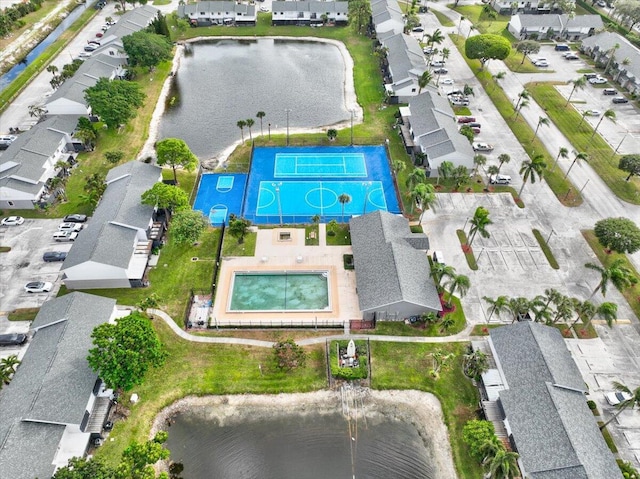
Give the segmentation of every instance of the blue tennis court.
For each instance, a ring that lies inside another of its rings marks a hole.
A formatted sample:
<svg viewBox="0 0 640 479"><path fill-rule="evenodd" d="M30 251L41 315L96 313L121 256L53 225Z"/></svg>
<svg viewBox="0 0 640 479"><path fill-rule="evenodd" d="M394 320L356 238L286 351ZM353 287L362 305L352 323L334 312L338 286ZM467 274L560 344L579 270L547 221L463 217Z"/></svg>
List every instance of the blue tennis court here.
<svg viewBox="0 0 640 479"><path fill-rule="evenodd" d="M341 177L367 177L367 171L364 153L276 153L275 157L274 172L274 178L297 177L328 177L332 178Z"/></svg>
<svg viewBox="0 0 640 479"><path fill-rule="evenodd" d="M247 174L202 174L200 183L193 208L202 212L209 220L212 225L219 226L226 223L230 214L240 215L241 211Z"/></svg>

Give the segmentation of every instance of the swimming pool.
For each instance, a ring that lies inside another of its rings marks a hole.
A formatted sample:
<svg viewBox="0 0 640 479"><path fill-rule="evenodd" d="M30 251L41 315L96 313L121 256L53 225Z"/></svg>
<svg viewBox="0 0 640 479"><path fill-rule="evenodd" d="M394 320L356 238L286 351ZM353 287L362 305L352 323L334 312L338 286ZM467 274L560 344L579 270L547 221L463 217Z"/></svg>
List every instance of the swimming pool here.
<svg viewBox="0 0 640 479"><path fill-rule="evenodd" d="M285 312L326 311L331 309L329 290L329 276L328 271L263 271L257 272L245 271L241 272L235 271L233 275L231 290L227 311L236 312L281 311Z"/></svg>

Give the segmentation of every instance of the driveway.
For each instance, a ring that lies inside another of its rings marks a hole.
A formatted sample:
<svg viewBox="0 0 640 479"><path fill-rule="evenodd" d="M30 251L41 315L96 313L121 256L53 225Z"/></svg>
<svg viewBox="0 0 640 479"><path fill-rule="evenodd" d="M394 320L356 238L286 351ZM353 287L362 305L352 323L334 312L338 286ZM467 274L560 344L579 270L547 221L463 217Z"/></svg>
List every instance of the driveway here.
<svg viewBox="0 0 640 479"><path fill-rule="evenodd" d="M26 219L24 225L9 227L0 227L0 245L12 248L8 253L2 253L2 262L0 266L0 315L18 308L40 307L46 300L55 297L59 288L59 281L61 262L55 262L45 263L42 258L43 253L47 251L69 251L72 243L56 243L52 238L53 233L57 231L61 220L43 220ZM48 293L26 293L23 288L26 282L40 280L54 283L54 290Z"/></svg>

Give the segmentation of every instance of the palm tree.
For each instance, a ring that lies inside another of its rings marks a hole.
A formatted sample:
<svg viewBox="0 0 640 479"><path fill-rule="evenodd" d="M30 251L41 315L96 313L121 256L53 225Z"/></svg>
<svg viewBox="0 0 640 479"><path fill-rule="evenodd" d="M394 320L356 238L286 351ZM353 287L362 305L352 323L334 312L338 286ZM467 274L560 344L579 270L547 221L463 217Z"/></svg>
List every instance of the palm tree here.
<svg viewBox="0 0 640 479"><path fill-rule="evenodd" d="M518 111L518 108L521 102L525 100L529 100L530 98L530 94L525 88L523 91L518 94L518 98L515 106L514 107L514 113Z"/></svg>
<svg viewBox="0 0 640 479"><path fill-rule="evenodd" d="M521 297L515 298L510 298L508 304L506 308L513 316L512 323L518 320L519 316L524 316L529 312L530 306L530 302L527 298Z"/></svg>
<svg viewBox="0 0 640 479"><path fill-rule="evenodd" d="M532 139L531 142L535 141L539 129L541 125L543 125L547 126L550 124L550 120L546 117L544 117L540 116Z"/></svg>
<svg viewBox="0 0 640 479"><path fill-rule="evenodd" d="M248 118L250 119L245 120L246 126L248 127L250 136L250 141L252 141L252 133L251 128L254 124L255 123L253 119L252 118Z"/></svg>
<svg viewBox="0 0 640 479"><path fill-rule="evenodd" d="M519 471L517 461L519 457L518 453L517 453L503 449L498 451L497 452L491 461L487 463L486 468L487 466L488 479L509 479L517 477L519 475Z"/></svg>
<svg viewBox="0 0 640 479"><path fill-rule="evenodd" d="M267 114L263 111L258 111L256 115L256 117L260 120L260 124L261 136L265 136L263 134L263 119L266 115Z"/></svg>
<svg viewBox="0 0 640 479"><path fill-rule="evenodd" d="M246 125L247 125L245 120L240 120L236 123L239 128L240 128L241 132L242 143L244 143L244 135L243 130Z"/></svg>
<svg viewBox="0 0 640 479"><path fill-rule="evenodd" d="M520 102L518 107L515 112L515 118L513 119L517 120L522 108L528 107L530 101L525 99Z"/></svg>
<svg viewBox="0 0 640 479"><path fill-rule="evenodd" d="M584 121L584 119L588 116L590 116L590 110L586 110L581 113L581 119L578 125L578 127L580 127Z"/></svg>
<svg viewBox="0 0 640 479"><path fill-rule="evenodd" d="M574 301L573 299L563 295L555 304L556 305L555 312L551 320L552 324L561 321L565 322L570 320L573 315L574 305Z"/></svg>
<svg viewBox="0 0 640 479"><path fill-rule="evenodd" d="M54 168L62 171L64 177L68 176L68 171L69 165L68 161L60 160L55 163Z"/></svg>
<svg viewBox="0 0 640 479"><path fill-rule="evenodd" d="M455 170L455 165L450 161L443 161L438 168L439 177L442 177L443 180L446 180L450 178L453 174Z"/></svg>
<svg viewBox="0 0 640 479"><path fill-rule="evenodd" d="M533 316L534 321L542 323L549 324L551 320L552 314L547 305L545 297L541 295L537 295L531 302L531 309Z"/></svg>
<svg viewBox="0 0 640 479"><path fill-rule="evenodd" d="M552 170L553 172L556 168L560 158L562 157L564 159L568 158L569 149L565 148L566 147L561 147L554 163Z"/></svg>
<svg viewBox="0 0 640 479"><path fill-rule="evenodd" d="M487 169L486 173L489 181L492 176L495 175L499 174L500 170L498 165L490 165Z"/></svg>
<svg viewBox="0 0 640 479"><path fill-rule="evenodd" d="M495 300L489 297L485 296L482 298L491 305L491 311L487 321L488 322L490 321L494 313L499 316L504 312L508 311L509 298L506 296L498 296Z"/></svg>
<svg viewBox="0 0 640 479"><path fill-rule="evenodd" d="M342 221L344 224L344 209L346 204L350 203L352 199L350 195L345 193L342 193L342 194L338 196L338 201L340 202L341 206L341 213Z"/></svg>
<svg viewBox="0 0 640 479"><path fill-rule="evenodd" d="M420 168L414 168L408 175L404 185L409 189L412 190L417 184L426 182L426 173L424 169Z"/></svg>
<svg viewBox="0 0 640 479"><path fill-rule="evenodd" d="M576 331L575 327L578 321L588 318L595 315L597 309L595 305L590 300L580 301L574 298L574 310L576 314L576 319L572 323L569 329Z"/></svg>
<svg viewBox="0 0 640 479"><path fill-rule="evenodd" d="M546 170L547 165L542 155L537 155L531 160L527 160L523 161L519 172L523 177L523 184L518 194L520 197L526 183L529 178L532 184L536 182L536 174L541 181L545 168Z"/></svg>
<svg viewBox="0 0 640 479"><path fill-rule="evenodd" d="M582 76L579 77L569 82L573 84L573 87L565 105L565 108L569 104L572 97L574 93L577 89L584 89L587 83L587 81L586 77Z"/></svg>
<svg viewBox="0 0 640 479"><path fill-rule="evenodd" d="M455 276L455 268L452 266L443 263L435 262L431 266L431 273L438 291L441 291L442 287L441 285L442 281L446 278L451 278Z"/></svg>
<svg viewBox="0 0 640 479"><path fill-rule="evenodd" d="M97 135L95 131L87 128L88 129L82 129L77 131L73 136L77 139L81 141L85 150L92 151L94 147L95 143L97 139Z"/></svg>
<svg viewBox="0 0 640 479"><path fill-rule="evenodd" d="M465 296L468 291L470 287L470 281L468 277L464 275L460 274L455 274L447 283L445 287L449 289L448 299L446 303L450 308L454 292L458 292L461 298Z"/></svg>
<svg viewBox="0 0 640 479"><path fill-rule="evenodd" d="M443 48L441 52L440 51L441 56L441 60L444 64L450 55L450 51L447 47Z"/></svg>
<svg viewBox="0 0 640 479"><path fill-rule="evenodd" d="M46 69L47 72L52 73L53 76L55 76L59 70L58 67L52 64L50 64Z"/></svg>
<svg viewBox="0 0 640 479"><path fill-rule="evenodd" d="M14 374L16 370L17 365L21 362L16 355L11 355L11 356L4 358L0 361L0 369L4 370L9 372L9 374Z"/></svg>
<svg viewBox="0 0 640 479"><path fill-rule="evenodd" d="M604 74L606 75L614 59L616 50L620 48L620 44L616 42L608 52L609 59L608 60L604 70Z"/></svg>
<svg viewBox="0 0 640 479"><path fill-rule="evenodd" d="M585 267L599 272L601 276L598 284L589 298L590 300L598 291L602 292L603 297L605 297L607 292L608 284L612 283L615 287L621 291L637 283L638 279L633 274L632 270L625 266L625 259L619 258L613 261L607 268L593 263L586 263Z"/></svg>
<svg viewBox="0 0 640 479"><path fill-rule="evenodd" d="M486 464L492 461L493 459L499 451L504 450L503 444L495 436L490 439L485 440L485 442L480 445L478 449L479 453L483 456L482 464Z"/></svg>
<svg viewBox="0 0 640 479"><path fill-rule="evenodd" d="M498 85L498 80L499 80L503 79L506 75L506 72L502 71L492 76L492 77L494 81L494 86L493 84L492 93Z"/></svg>
<svg viewBox="0 0 640 479"><path fill-rule="evenodd" d="M498 156L499 163L498 168L498 173L500 172L502 165L506 163L507 164L509 163L511 159L510 155L504 153Z"/></svg>
<svg viewBox="0 0 640 479"><path fill-rule="evenodd" d="M595 135L600 125L604 119L604 118L608 118L609 119L615 123L616 115L615 111L611 109L607 109L604 113L597 124L591 136L592 139Z"/></svg>
<svg viewBox="0 0 640 479"><path fill-rule="evenodd" d="M617 312L618 308L617 304L610 302L604 302L596 308L595 313L588 318L585 328L588 328L595 316L606 322L608 327L612 329L613 322L617 320Z"/></svg>
<svg viewBox="0 0 640 479"><path fill-rule="evenodd" d="M575 152L574 150L574 153L575 157L566 173L565 174L564 178L565 180L568 176L575 163L580 161L584 161L588 162L589 157L586 153L580 152Z"/></svg>
<svg viewBox="0 0 640 479"><path fill-rule="evenodd" d="M470 228L469 232L470 236L469 242L469 246L471 246L477 234L480 233L482 237L486 238L490 237L490 233L486 229L492 222L489 217L489 212L485 207L480 206L476 210L473 217L470 222Z"/></svg>
<svg viewBox="0 0 640 479"><path fill-rule="evenodd" d="M486 165L487 161L488 160L486 156L481 154L476 154L473 159L474 167L474 176L477 176L479 167L482 166Z"/></svg>
<svg viewBox="0 0 640 479"><path fill-rule="evenodd" d="M420 204L421 212L419 219L421 223L425 212L435 203L436 199L435 193L435 189L432 184L422 183L415 186L414 191L414 200Z"/></svg>
<svg viewBox="0 0 640 479"><path fill-rule="evenodd" d="M398 173L406 168L406 164L403 160L393 159L391 163L391 167L394 174L396 177Z"/></svg>
<svg viewBox="0 0 640 479"><path fill-rule="evenodd" d="M445 38L443 34L440 29L436 29L431 35L428 34L424 36L426 36L428 45L432 47L433 49L434 44L441 44L444 40Z"/></svg>
<svg viewBox="0 0 640 479"><path fill-rule="evenodd" d="M614 387L617 391L626 393L631 397L621 402L617 405L618 411L607 421L600 426L600 430L602 430L611 422L618 417L619 414L626 409L630 407L633 408L640 407L640 386L632 391L625 385L619 382L615 381L613 383Z"/></svg>
<svg viewBox="0 0 640 479"><path fill-rule="evenodd" d="M466 376L473 379L478 379L482 374L488 370L489 363L487 355L483 351L475 350L470 346L469 346L463 358L463 371Z"/></svg>
<svg viewBox="0 0 640 479"><path fill-rule="evenodd" d="M425 88L431 81L432 81L433 77L432 73L428 70L424 72L423 73L418 80L419 90L419 95L424 87Z"/></svg>
<svg viewBox="0 0 640 479"><path fill-rule="evenodd" d="M48 112L44 106L32 104L28 106L28 112L30 117L34 117L38 119L38 121L42 119Z"/></svg>

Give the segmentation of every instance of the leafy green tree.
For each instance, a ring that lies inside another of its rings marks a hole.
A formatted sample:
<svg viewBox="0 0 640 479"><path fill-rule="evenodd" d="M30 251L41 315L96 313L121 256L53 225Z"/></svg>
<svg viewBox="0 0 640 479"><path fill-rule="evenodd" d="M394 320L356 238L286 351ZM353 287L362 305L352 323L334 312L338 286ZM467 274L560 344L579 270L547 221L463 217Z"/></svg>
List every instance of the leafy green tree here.
<svg viewBox="0 0 640 479"><path fill-rule="evenodd" d="M136 109L140 107L144 104L145 94L141 91L141 86L137 83L124 80L110 80L106 78L100 78L94 86L90 87L85 90L85 98L92 111L92 113L100 117L103 122L111 129L117 128L120 124L125 124L136 116Z"/></svg>
<svg viewBox="0 0 640 479"><path fill-rule="evenodd" d="M69 460L67 465L58 469L51 479L119 479L119 477L114 469L104 463L101 459L93 457L89 459L74 457Z"/></svg>
<svg viewBox="0 0 640 479"><path fill-rule="evenodd" d="M596 222L594 229L595 234L602 246L618 253L625 253L632 254L640 250L640 230L634 222L627 218L621 217L619 218L608 218Z"/></svg>
<svg viewBox="0 0 640 479"><path fill-rule="evenodd" d="M434 30L432 34L426 34L425 37L427 41L428 46L430 46L433 51L435 44L439 45L444 41L445 37L441 30L438 28Z"/></svg>
<svg viewBox="0 0 640 479"><path fill-rule="evenodd" d="M95 328L92 334L92 338L94 347L90 351L87 359L90 366L96 372L109 388L127 391L143 382L146 372L152 367L160 367L166 359L166 353L149 319L138 312L133 312L128 316L116 319L116 324L106 323Z"/></svg>
<svg viewBox="0 0 640 479"><path fill-rule="evenodd" d="M136 304L136 308L140 311L143 312L149 309L153 308L153 309L157 308L160 302L160 299L156 293L153 293L148 296L144 298Z"/></svg>
<svg viewBox="0 0 640 479"><path fill-rule="evenodd" d="M327 136L330 141L334 141L338 134L337 130L335 129L328 129L327 132Z"/></svg>
<svg viewBox="0 0 640 479"><path fill-rule="evenodd" d="M516 103L514 107L514 112L520 111L519 110L519 106L522 101L529 100L530 98L530 93L525 89L518 94L518 98Z"/></svg>
<svg viewBox="0 0 640 479"><path fill-rule="evenodd" d="M87 151L92 151L95 147L96 142L97 138L97 134L94 130L90 129L82 129L74 133L74 137L82 142L83 148Z"/></svg>
<svg viewBox="0 0 640 479"><path fill-rule="evenodd" d="M611 263L607 268L593 263L586 263L585 267L600 273L600 281L592 293L589 299L591 299L598 291L602 292L603 297L607 295L608 283L612 283L615 287L621 291L637 283L638 279L634 275L632 270L625 266L625 259L619 258L611 262Z"/></svg>
<svg viewBox="0 0 640 479"><path fill-rule="evenodd" d="M297 344L293 339L290 338L283 341L276 342L273 347L273 358L276 368L283 371L290 371L304 366L306 361L306 354L302 347Z"/></svg>
<svg viewBox="0 0 640 479"><path fill-rule="evenodd" d="M120 161L124 158L124 152L120 150L109 150L111 151L106 151L104 154L105 158L109 163L114 164L118 163Z"/></svg>
<svg viewBox="0 0 640 479"><path fill-rule="evenodd" d="M481 63L482 70L488 60L494 59L503 60L507 58L511 51L511 44L508 39L500 35L492 34L481 34L468 38L465 42L465 55L471 59L479 59Z"/></svg>
<svg viewBox="0 0 640 479"><path fill-rule="evenodd" d="M470 228L469 232L470 236L469 241L469 245L471 246L477 234L480 233L483 238L489 238L491 234L487 231L487 227L493 223L489 217L489 212L484 206L479 206L476 210L473 217L470 221Z"/></svg>
<svg viewBox="0 0 640 479"><path fill-rule="evenodd" d="M404 161L397 159L393 159L391 163L391 168L393 172L396 177L399 172L404 170L406 168L406 164Z"/></svg>
<svg viewBox="0 0 640 479"><path fill-rule="evenodd" d="M349 22L358 33L363 34L365 33L372 14L370 2L366 0L351 0L348 5Z"/></svg>
<svg viewBox="0 0 640 479"><path fill-rule="evenodd" d="M524 40L516 44L516 49L518 52L523 54L521 65L523 64L525 60L527 55L534 53L539 53L541 45L537 41L531 40Z"/></svg>
<svg viewBox="0 0 640 479"><path fill-rule="evenodd" d="M523 189L529 179L532 184L536 182L536 175L540 181L541 180L547 165L542 155L536 155L533 159L529 160L524 160L521 165L520 172L523 178L523 184L517 196L521 196Z"/></svg>
<svg viewBox="0 0 640 479"><path fill-rule="evenodd" d="M342 221L344 224L344 209L346 204L350 203L352 199L350 195L344 193L338 196L338 201L340 202L341 206L341 211Z"/></svg>
<svg viewBox="0 0 640 479"><path fill-rule="evenodd" d="M475 137L473 130L470 126L465 124L460 128L459 133L467 138L470 143L472 143Z"/></svg>
<svg viewBox="0 0 640 479"><path fill-rule="evenodd" d="M640 5L637 1L631 0L623 0L615 3L616 10L616 14L629 28L629 33L632 32L635 25L640 22Z"/></svg>
<svg viewBox="0 0 640 479"><path fill-rule="evenodd" d="M164 61L172 59L172 45L169 39L165 36L141 30L122 38L123 47L128 56L128 61L131 66L138 66L151 69L153 67Z"/></svg>
<svg viewBox="0 0 640 479"><path fill-rule="evenodd" d="M184 140L175 138L167 138L156 143L157 162L159 166L168 166L172 168L175 182L177 184L177 179L176 168L180 167L188 171L193 171L196 167L198 163L197 157L193 154Z"/></svg>
<svg viewBox="0 0 640 479"><path fill-rule="evenodd" d="M188 209L181 209L174 214L171 222L170 231L171 239L177 244L189 244L197 241L208 226L207 220L200 211Z"/></svg>
<svg viewBox="0 0 640 479"><path fill-rule="evenodd" d="M477 350L473 350L470 345L467 351L463 357L463 368L464 374L468 377L476 380L480 379L481 375L489 369L489 363L487 355L483 351Z"/></svg>
<svg viewBox="0 0 640 479"><path fill-rule="evenodd" d="M485 456L481 450L481 447L488 441L497 441L497 438L495 434L495 429L492 422L484 420L470 420L463 426L462 439L469 447L471 456L479 462L482 462Z"/></svg>
<svg viewBox="0 0 640 479"><path fill-rule="evenodd" d="M153 19L151 23L147 29L149 32L164 36L169 39L172 38L167 24L166 17L161 13L163 12L158 12L157 16Z"/></svg>
<svg viewBox="0 0 640 479"><path fill-rule="evenodd" d="M429 371L429 375L436 380L440 378L440 373L443 369L447 368L449 361L455 357L455 353L446 353L442 348L437 348L430 354L432 361L432 367Z"/></svg>
<svg viewBox="0 0 640 479"><path fill-rule="evenodd" d="M159 431L154 438L143 443L134 442L123 451L122 455L122 459L117 469L118 475L123 478L132 479L152 479L156 478L156 474L153 465L159 461L167 459L171 452L163 446L169 436L165 431ZM164 472L160 477L165 478L169 478Z"/></svg>
<svg viewBox="0 0 640 479"><path fill-rule="evenodd" d="M242 244L246 235L249 231L251 223L248 219L235 217L236 218L230 219L228 230L231 235L237 238L238 244Z"/></svg>
<svg viewBox="0 0 640 479"><path fill-rule="evenodd" d="M625 181L629 182L632 176L636 176L640 175L640 154L629 154L627 155L623 155L620 159L618 166L619 169L629 174L628 175Z"/></svg>
<svg viewBox="0 0 640 479"><path fill-rule="evenodd" d="M186 192L176 186L158 182L153 185L153 187L146 191L141 196L141 203L165 210L165 215L169 216L171 212L175 212L189 208L189 199Z"/></svg>

